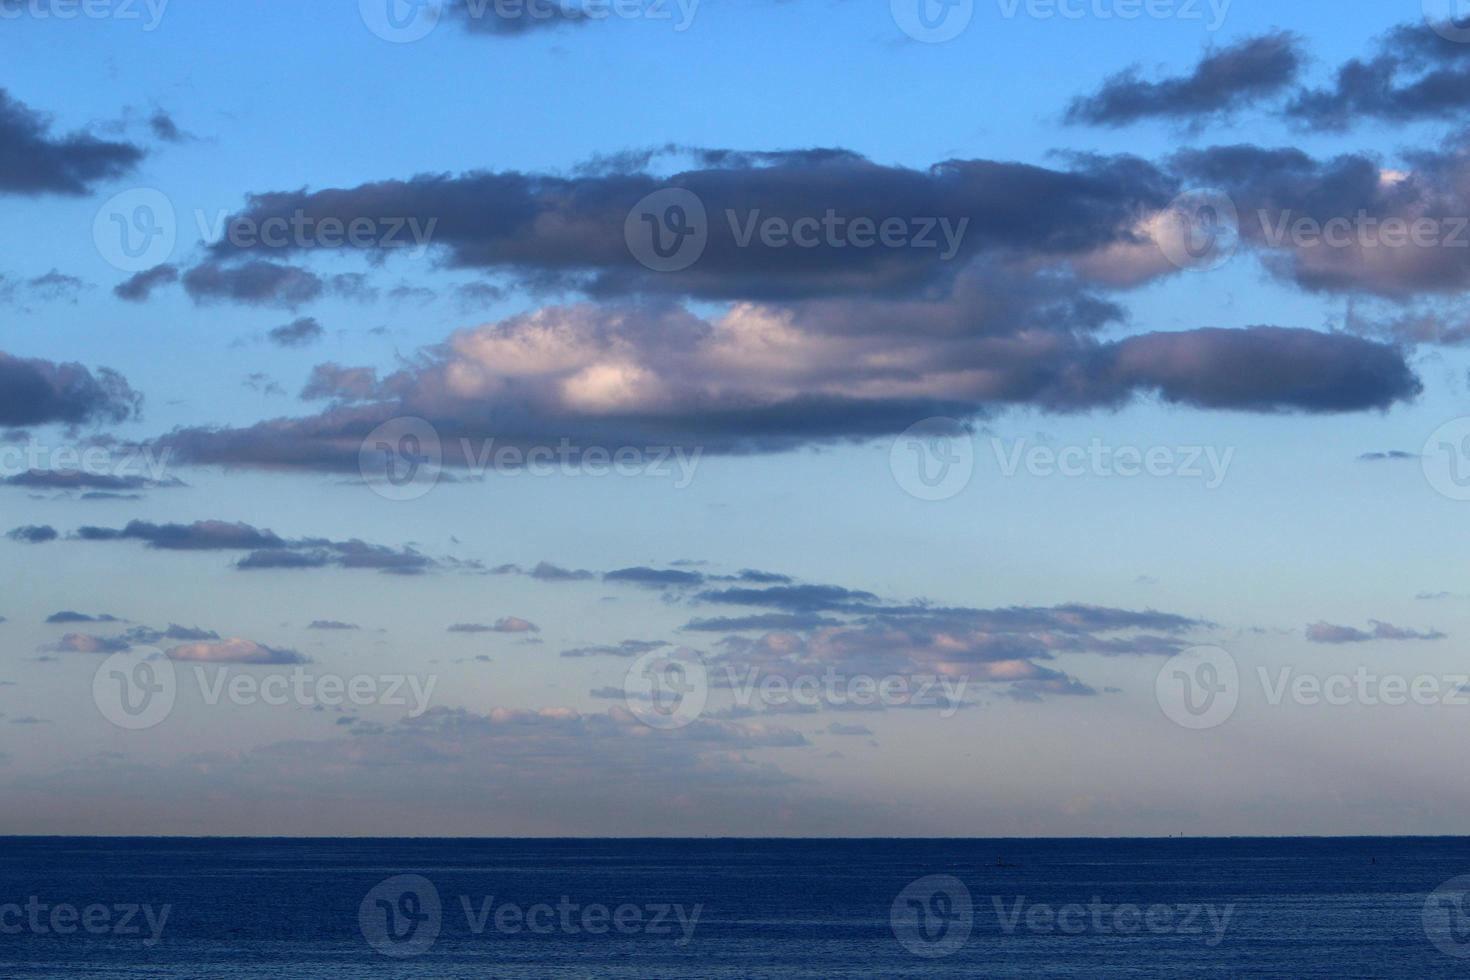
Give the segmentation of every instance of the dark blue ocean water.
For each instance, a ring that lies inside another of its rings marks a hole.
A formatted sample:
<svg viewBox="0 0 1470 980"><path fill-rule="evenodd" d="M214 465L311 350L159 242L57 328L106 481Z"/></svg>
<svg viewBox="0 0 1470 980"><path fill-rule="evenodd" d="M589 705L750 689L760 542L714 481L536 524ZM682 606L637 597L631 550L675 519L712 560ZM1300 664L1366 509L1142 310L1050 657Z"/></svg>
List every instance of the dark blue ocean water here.
<svg viewBox="0 0 1470 980"><path fill-rule="evenodd" d="M333 977L813 977L977 976L1116 977L1450 977L1469 973L1470 905L1458 876L1470 873L1470 839L1047 841L544 841L0 839L0 977Z"/></svg>

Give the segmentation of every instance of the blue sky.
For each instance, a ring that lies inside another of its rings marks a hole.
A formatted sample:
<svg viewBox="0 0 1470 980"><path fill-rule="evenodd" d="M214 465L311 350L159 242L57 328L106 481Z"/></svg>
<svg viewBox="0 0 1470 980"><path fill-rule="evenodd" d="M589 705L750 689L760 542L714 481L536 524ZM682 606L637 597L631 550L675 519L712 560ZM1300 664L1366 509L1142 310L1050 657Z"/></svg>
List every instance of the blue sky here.
<svg viewBox="0 0 1470 980"><path fill-rule="evenodd" d="M648 16L535 28L451 11L424 39L393 44L368 29L373 3L263 9L174 5L99 5L101 16L58 19L49 0L0 1L0 313L0 507L0 699L0 833L1086 835L1462 832L1466 799L1442 759L1470 705L1270 703L1260 673L1429 677L1448 690L1462 683L1464 511L1433 433L1467 413L1461 313L1470 265L1457 243L1331 251L1267 238L1273 219L1428 218L1451 239L1470 202L1463 120L1470 47L1437 35L1418 8L1230 2L1216 31L1207 2L1125 20L1108 0L1053 7L977 0L969 26L944 44L908 38L888 5L835 0L703 0L686 31ZM723 211L794 217L827 213L968 223L962 251L949 263L919 249L742 247L725 236ZM735 670L790 680L831 670L843 677L964 680L962 705L741 704L720 681ZM290 213L435 222L425 249L260 248L199 234ZM690 267L665 273L638 266L621 219L672 187L709 205L710 247ZM1239 211L1241 245L1210 272L1171 265L1168 229L1180 191L1223 193ZM143 190L168 200L178 240L145 284L95 232L120 196ZM429 424L444 476L407 500L357 461L370 430L406 417ZM1155 680L1218 656L1240 669L1229 719L1201 731L1176 724ZM937 416L961 425L974 462L943 500L919 499L908 464L909 427ZM556 447L634 452L637 474L601 476L578 454L567 472L473 471L458 446ZM206 697L209 683L297 676L367 680L377 695L360 706ZM689 664L711 687L704 711L661 730L636 692L645 662ZM142 665L171 672L173 710L146 728L122 726L93 681ZM1162 453L1170 473L1129 477L1088 461L1075 477L1005 459L1090 448ZM109 486L56 473L55 453L90 448ZM383 692L408 677L433 687L420 712ZM1352 87L1352 61L1386 78L1381 100ZM47 623L65 610L112 621ZM136 452L164 467L138 480Z"/></svg>

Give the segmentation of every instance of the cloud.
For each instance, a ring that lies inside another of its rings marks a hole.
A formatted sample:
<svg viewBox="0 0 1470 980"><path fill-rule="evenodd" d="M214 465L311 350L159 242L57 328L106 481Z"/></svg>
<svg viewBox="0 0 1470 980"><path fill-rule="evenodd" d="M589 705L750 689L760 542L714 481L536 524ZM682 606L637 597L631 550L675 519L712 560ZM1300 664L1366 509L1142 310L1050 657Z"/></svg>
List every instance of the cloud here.
<svg viewBox="0 0 1470 980"><path fill-rule="evenodd" d="M94 615L84 614L73 611L62 611L48 617L45 623L52 624L112 623L121 622L118 618L111 615Z"/></svg>
<svg viewBox="0 0 1470 980"><path fill-rule="evenodd" d="M7 537L11 540L24 543L39 544L56 540L59 536L57 531L52 527L45 525L29 525L16 528L8 533Z"/></svg>
<svg viewBox="0 0 1470 980"><path fill-rule="evenodd" d="M177 266L169 264L163 264L135 274L115 287L113 291L118 298L132 302L143 302L150 299L154 290L162 286L177 283L180 278L180 272Z"/></svg>
<svg viewBox="0 0 1470 980"><path fill-rule="evenodd" d="M354 624L331 620L315 620L306 628L310 630L323 631L352 631L361 630L360 626Z"/></svg>
<svg viewBox="0 0 1470 980"><path fill-rule="evenodd" d="M442 9L442 16L458 24L469 34L488 37L510 38L572 26L581 26L594 19L582 10L561 0L527 0L523 3L507 3L495 0L450 0Z"/></svg>
<svg viewBox="0 0 1470 980"><path fill-rule="evenodd" d="M704 575L692 572L644 567L630 567L604 573L603 578L604 582L617 582L655 588L662 588L674 586L698 586L706 580Z"/></svg>
<svg viewBox="0 0 1470 980"><path fill-rule="evenodd" d="M275 306L291 309L318 299L326 293L326 286L320 277L310 271L278 263L258 260L228 267L213 263L202 264L187 271L182 279L186 291L197 303L226 300L243 304Z"/></svg>
<svg viewBox="0 0 1470 980"><path fill-rule="evenodd" d="M630 658L670 646L668 642L635 640L629 639L615 645L600 645L564 650L560 655L565 658L612 657Z"/></svg>
<svg viewBox="0 0 1470 980"><path fill-rule="evenodd" d="M1343 131L1365 120L1401 126L1418 120L1435 119L1459 120L1470 105L1470 60L1464 45L1444 37L1424 23L1397 27L1386 35L1371 58L1349 60L1338 69L1332 87L1303 90L1286 109L1287 116L1315 130Z"/></svg>
<svg viewBox="0 0 1470 980"><path fill-rule="evenodd" d="M687 631L710 632L774 631L789 631L810 630L840 625L840 621L810 613L772 613L737 617L718 617L694 619L682 628Z"/></svg>
<svg viewBox="0 0 1470 980"><path fill-rule="evenodd" d="M189 141L193 138L180 129L167 111L158 108L149 118L149 127L155 137L163 142L172 143L183 143Z"/></svg>
<svg viewBox="0 0 1470 980"><path fill-rule="evenodd" d="M0 485L32 489L73 490L97 490L111 492L125 492L183 487L183 483L175 477L157 480L139 475L117 475L79 470L31 470L0 479Z"/></svg>
<svg viewBox="0 0 1470 980"><path fill-rule="evenodd" d="M166 652L170 660L222 664L268 664L272 665L301 664L309 662L307 658L293 650L268 647L244 639L235 638L216 642L201 642L177 646Z"/></svg>
<svg viewBox="0 0 1470 980"><path fill-rule="evenodd" d="M447 630L452 633L462 633L466 634L489 633L515 634L540 632L540 628L530 621L516 617L502 617L493 625L489 625L474 623L463 623L450 626Z"/></svg>
<svg viewBox="0 0 1470 980"><path fill-rule="evenodd" d="M690 168L666 178L639 170L568 177L484 171L380 181L355 187L251 194L244 210L228 219L225 233L198 270L201 284L237 276L226 268L251 269L265 245L230 229L260 228L266 221L370 221L386 231L365 247L384 256L420 244L439 252L451 267L514 273L552 287L576 289L602 299L654 293L731 300L777 300L862 295L912 298L949 280L957 267L982 254L1005 253L1028 259L1063 259L1132 240L1138 218L1167 204L1178 190L1170 176L1136 158L1078 158L1069 171L987 160L950 160L923 170L880 165L843 149L761 152L668 148ZM641 198L672 186L697 195L708 216L708 243L697 263L682 272L654 273L638 263L628 246L624 226ZM749 220L825 220L842 221L841 233L823 231L811 248L792 249L758 234L745 241ZM901 221L911 228L916 247L847 247L847 223ZM271 255L364 247L362 242L302 236ZM230 298L249 301L261 290L248 290ZM232 290L211 287L211 295L227 296Z"/></svg>
<svg viewBox="0 0 1470 980"><path fill-rule="evenodd" d="M260 529L245 523L214 520L197 521L191 524L159 524L136 520L119 529L85 526L74 532L75 539L94 542L139 541L154 549L173 551L249 551L233 566L239 570L252 571L321 568L328 567L375 570L390 574L415 575L442 567L443 563L410 547L396 548L356 540L338 541L322 538L285 539L268 529Z"/></svg>
<svg viewBox="0 0 1470 980"><path fill-rule="evenodd" d="M521 575L545 582L562 582L589 581L595 579L596 575L590 571L568 569L547 561L542 561L529 570L518 565L508 564L491 569L491 573L499 575L512 574Z"/></svg>
<svg viewBox="0 0 1470 980"><path fill-rule="evenodd" d="M90 193L100 182L129 173L145 155L141 149L129 143L104 141L86 134L78 133L63 137L52 137L49 119L0 89L0 168L0 194L32 196L47 194L81 196Z"/></svg>
<svg viewBox="0 0 1470 980"><path fill-rule="evenodd" d="M1197 185L1216 188L1230 198L1240 217L1239 229L1242 245L1257 252L1269 273L1308 292L1378 297L1398 303L1438 296L1453 298L1470 286L1470 137L1456 136L1436 149L1408 153L1403 169L1388 169L1377 156L1358 152L1320 161L1297 149L1270 149L1243 144L1179 152L1172 160L1173 169ZM1442 326L1409 318L1403 323L1401 337L1408 342L1437 342Z"/></svg>
<svg viewBox="0 0 1470 980"><path fill-rule="evenodd" d="M0 351L0 428L55 423L74 425L90 423L121 423L137 415L142 399L117 372L102 367L94 374L81 364L59 363L38 359L21 359Z"/></svg>
<svg viewBox="0 0 1470 980"><path fill-rule="evenodd" d="M1421 459L1421 454L1398 450L1364 453L1357 458L1361 461L1370 462L1416 460Z"/></svg>
<svg viewBox="0 0 1470 980"><path fill-rule="evenodd" d="M1190 75L1153 82L1143 80L1135 68L1109 78L1095 95L1075 99L1067 113L1068 122L1115 126L1156 118L1195 124L1285 92L1296 80L1304 61L1297 37L1287 33L1277 32L1248 38L1233 45L1208 53Z"/></svg>
<svg viewBox="0 0 1470 980"><path fill-rule="evenodd" d="M1370 620L1371 631L1321 622L1308 626L1305 637L1312 643L1338 645L1360 643L1376 640L1395 641L1432 641L1446 639L1446 634L1436 631L1422 632L1400 628L1386 622Z"/></svg>
<svg viewBox="0 0 1470 980"><path fill-rule="evenodd" d="M105 654L119 653L129 650L132 644L125 637L103 637L91 634L67 633L55 644L43 649L58 653Z"/></svg>
<svg viewBox="0 0 1470 980"><path fill-rule="evenodd" d="M324 336L325 330L314 317L301 317L290 323L271 330L268 335L271 342L280 347L305 347L314 344Z"/></svg>

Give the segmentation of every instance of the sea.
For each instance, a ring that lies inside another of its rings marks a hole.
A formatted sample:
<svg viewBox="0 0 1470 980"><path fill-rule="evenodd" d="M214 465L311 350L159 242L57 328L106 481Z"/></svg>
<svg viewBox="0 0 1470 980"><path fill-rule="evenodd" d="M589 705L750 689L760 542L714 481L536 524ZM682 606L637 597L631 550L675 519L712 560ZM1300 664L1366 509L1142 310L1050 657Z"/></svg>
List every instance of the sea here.
<svg viewBox="0 0 1470 980"><path fill-rule="evenodd" d="M0 838L0 977L191 978L465 978L1222 977L1449 977L1470 974L1470 838L1054 840L556 840Z"/></svg>

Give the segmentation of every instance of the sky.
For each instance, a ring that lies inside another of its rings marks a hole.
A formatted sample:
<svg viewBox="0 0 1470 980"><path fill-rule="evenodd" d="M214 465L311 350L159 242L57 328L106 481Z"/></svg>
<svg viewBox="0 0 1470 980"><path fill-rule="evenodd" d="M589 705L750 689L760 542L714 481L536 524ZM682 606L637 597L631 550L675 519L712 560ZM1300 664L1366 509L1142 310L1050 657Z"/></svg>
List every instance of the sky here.
<svg viewBox="0 0 1470 980"><path fill-rule="evenodd" d="M1466 833L1470 799L1446 752L1470 719L1470 586L1455 572L1470 541L1470 326L1459 300L1470 285L1470 35L1450 4L1268 4L1254 0L619 0L335 0L307 5L185 5L156 0L0 0L0 602L0 834L515 836L1103 836Z"/></svg>

